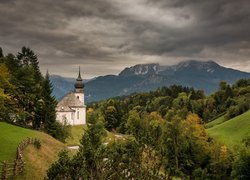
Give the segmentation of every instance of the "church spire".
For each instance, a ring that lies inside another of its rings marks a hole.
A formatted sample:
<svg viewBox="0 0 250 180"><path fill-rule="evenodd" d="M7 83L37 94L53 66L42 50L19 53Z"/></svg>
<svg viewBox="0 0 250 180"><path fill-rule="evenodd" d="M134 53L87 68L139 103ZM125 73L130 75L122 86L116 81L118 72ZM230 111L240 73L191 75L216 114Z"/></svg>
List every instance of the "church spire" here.
<svg viewBox="0 0 250 180"><path fill-rule="evenodd" d="M78 76L75 83L75 89L78 93L78 91L81 92L83 91L84 86L83 81L81 77L80 66L79 67L79 71Z"/></svg>
<svg viewBox="0 0 250 180"><path fill-rule="evenodd" d="M77 80L82 80L81 76L80 67L79 65L79 72Z"/></svg>

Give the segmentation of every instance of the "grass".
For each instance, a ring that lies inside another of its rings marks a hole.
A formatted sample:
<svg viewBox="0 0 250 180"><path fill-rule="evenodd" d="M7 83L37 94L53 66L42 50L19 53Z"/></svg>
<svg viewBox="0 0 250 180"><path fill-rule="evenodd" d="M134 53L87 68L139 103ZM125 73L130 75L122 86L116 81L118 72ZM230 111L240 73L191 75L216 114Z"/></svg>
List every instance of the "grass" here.
<svg viewBox="0 0 250 180"><path fill-rule="evenodd" d="M65 144L68 146L76 146L80 145L80 141L82 137L82 136L84 133L84 129L88 128L87 127L87 125L78 125L76 126L72 126L71 129L71 137L67 138ZM127 135L123 135L119 134L121 135L111 132L107 131L107 135L105 139L104 140L105 143L114 141L115 140L120 139L127 138Z"/></svg>
<svg viewBox="0 0 250 180"><path fill-rule="evenodd" d="M27 137L36 137L38 136L38 132L31 130L8 124L3 122L0 122L0 161L7 160L12 160L15 158L17 145L24 139Z"/></svg>
<svg viewBox="0 0 250 180"><path fill-rule="evenodd" d="M226 121L225 117L224 116L220 116L220 117L206 124L205 123L205 128L210 128L214 126L218 125Z"/></svg>
<svg viewBox="0 0 250 180"><path fill-rule="evenodd" d="M241 146L242 146L242 139L243 139L248 136L250 136L250 111L248 111L243 114L229 120L217 125L215 125L207 130L208 134L212 137L216 139L222 143L226 144L231 149L238 145ZM218 122L222 120L219 118L214 121L216 121Z"/></svg>
<svg viewBox="0 0 250 180"><path fill-rule="evenodd" d="M38 137L41 141L41 145L42 145L40 149L37 149L33 146L29 146L25 149L24 154L24 158L26 163L25 168L25 173L22 175L14 179L22 180L25 179L34 179L39 180L39 179L43 180L46 175L46 172L49 167L53 162L57 160L58 156L57 156L60 151L65 148L64 144L56 140L52 137L44 133L39 133Z"/></svg>
<svg viewBox="0 0 250 180"><path fill-rule="evenodd" d="M65 144L68 146L73 146L80 145L80 141L84 132L84 129L88 126L86 125L79 125L75 126L72 126L71 129L71 137L67 138Z"/></svg>
<svg viewBox="0 0 250 180"><path fill-rule="evenodd" d="M41 132L23 128L5 123L0 122L0 161L6 160L10 161L15 159L16 150L17 144L27 137L37 137L41 142L41 147L38 151L33 145L29 145L25 148L23 156L26 163L25 166L25 170L24 174L14 178L15 179L35 179L37 180L42 179L46 176L46 172L51 163L52 163L57 159L57 155L59 151L66 147L64 144L56 140L52 137L46 134Z"/></svg>

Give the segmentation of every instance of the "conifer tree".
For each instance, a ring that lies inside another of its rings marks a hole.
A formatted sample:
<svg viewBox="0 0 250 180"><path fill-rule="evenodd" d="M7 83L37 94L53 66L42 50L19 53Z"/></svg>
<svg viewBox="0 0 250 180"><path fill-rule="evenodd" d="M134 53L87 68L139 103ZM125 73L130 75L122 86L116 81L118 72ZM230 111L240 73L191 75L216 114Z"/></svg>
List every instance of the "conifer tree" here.
<svg viewBox="0 0 250 180"><path fill-rule="evenodd" d="M56 99L52 95L52 85L49 78L49 74L47 71L45 78L42 89L42 97L44 105L43 106L43 113L41 114L42 118L41 118L43 122L45 131L49 134L56 138L57 138L57 131L56 114L56 110L55 110L57 103Z"/></svg>
<svg viewBox="0 0 250 180"><path fill-rule="evenodd" d="M2 48L0 46L0 58L4 57Z"/></svg>
<svg viewBox="0 0 250 180"><path fill-rule="evenodd" d="M17 58L21 63L23 65L30 65L34 68L35 74L35 79L36 81L40 81L42 78L41 72L40 72L38 59L36 54L29 48L24 46L24 48L23 46L21 52L18 52Z"/></svg>

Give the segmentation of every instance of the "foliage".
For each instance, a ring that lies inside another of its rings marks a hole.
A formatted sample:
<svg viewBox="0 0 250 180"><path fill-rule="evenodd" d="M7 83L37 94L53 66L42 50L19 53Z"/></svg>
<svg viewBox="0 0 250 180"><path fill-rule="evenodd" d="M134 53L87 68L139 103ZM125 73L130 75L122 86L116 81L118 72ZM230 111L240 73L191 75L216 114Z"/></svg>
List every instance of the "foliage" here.
<svg viewBox="0 0 250 180"><path fill-rule="evenodd" d="M245 140L244 138L245 146L245 147L239 150L237 155L234 161L233 166L232 177L236 179L249 179L250 177L250 170L249 172L250 166L250 155L249 138L250 140L249 135Z"/></svg>
<svg viewBox="0 0 250 180"><path fill-rule="evenodd" d="M19 53L15 57L12 53L5 56L1 53L0 62L0 69L1 73L0 78L0 120L9 122L21 126L36 129L42 130L48 133L54 137L63 141L68 135L67 127L60 124L55 121L56 116L55 115L56 100L52 95L52 86L49 80L48 73L45 78L42 76L39 68L39 64L37 56L31 49L27 47L23 47Z"/></svg>
<svg viewBox="0 0 250 180"><path fill-rule="evenodd" d="M37 139L35 139L34 144L34 146L38 149L42 148L41 147L41 141Z"/></svg>
<svg viewBox="0 0 250 180"><path fill-rule="evenodd" d="M243 113L248 110L249 100L249 87L248 80L239 80L236 84L232 86L225 82L221 82L219 86L219 90L213 94L206 97L202 91L179 86L164 87L152 92L146 93L135 93L126 97L114 98L91 104L89 107L103 119L106 128L110 131L115 131L128 134L134 137L139 146L138 150L138 167L140 167L140 172L148 171L148 175L157 179L162 176L166 178L183 177L200 178L225 179L229 177L232 170L232 166L233 156L231 151L232 143L227 143L228 147L224 145L217 145L215 140L209 137L204 128L204 122L221 117L219 120L209 123L215 127L219 124L223 125L229 116L233 117ZM248 127L247 122L244 121L244 130L238 127L239 123L233 127L236 136L232 136L232 129L229 130L225 139L231 140L227 137L233 137L234 142L241 142L241 137L244 137ZM236 113L230 113L234 107L238 108Z"/></svg>

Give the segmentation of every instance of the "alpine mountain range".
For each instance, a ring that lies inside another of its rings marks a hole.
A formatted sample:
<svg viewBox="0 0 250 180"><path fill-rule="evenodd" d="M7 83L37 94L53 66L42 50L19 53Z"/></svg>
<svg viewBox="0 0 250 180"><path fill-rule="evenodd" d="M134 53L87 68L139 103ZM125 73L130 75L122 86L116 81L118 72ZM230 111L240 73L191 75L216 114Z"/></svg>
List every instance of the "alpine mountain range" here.
<svg viewBox="0 0 250 180"><path fill-rule="evenodd" d="M241 78L250 78L250 73L224 67L211 60L207 61L187 60L171 66L162 66L158 63L146 64L140 64L130 67L128 67L123 70L117 75L112 75L100 76L89 80L85 80L85 94L86 102L92 102L116 96L122 96L137 92L147 92L164 86L177 85L192 87L196 89L204 90L205 94L210 94L217 90L220 82L225 81L231 84ZM73 90L75 79L73 78L67 78L56 75L51 75L51 80L54 87L53 93L56 98L59 99L69 92Z"/></svg>

